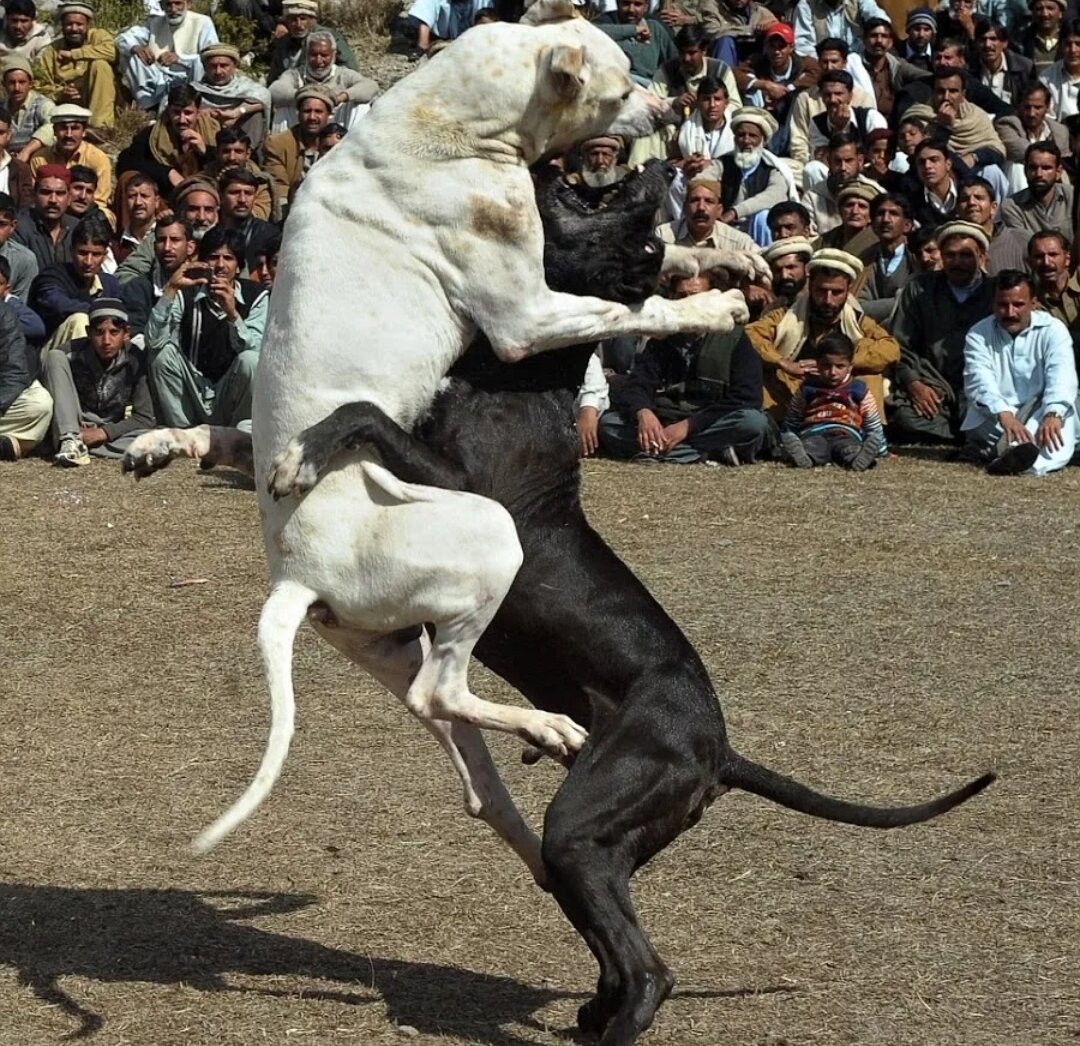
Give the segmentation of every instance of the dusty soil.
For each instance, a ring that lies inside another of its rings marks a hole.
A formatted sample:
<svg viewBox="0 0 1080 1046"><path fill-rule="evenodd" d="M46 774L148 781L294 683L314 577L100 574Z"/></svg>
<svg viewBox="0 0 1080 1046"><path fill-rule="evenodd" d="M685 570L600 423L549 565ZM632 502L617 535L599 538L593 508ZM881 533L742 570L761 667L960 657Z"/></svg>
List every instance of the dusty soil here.
<svg viewBox="0 0 1080 1046"><path fill-rule="evenodd" d="M305 630L297 648L299 731L287 769L269 804L210 858L191 858L187 842L238 794L259 760L268 723L252 633L266 584L253 495L229 475L201 475L187 463L137 486L105 462L72 473L31 462L3 469L0 547L0 781L0 1043L36 1046L82 1032L92 1042L162 1046L303 1042L376 1046L403 1041L539 1046L562 1043L596 975L587 950L513 857L461 811L458 783L431 739L370 681ZM657 1045L1040 1046L1080 1042L1080 867L1076 820L1080 730L1077 714L1078 470L1042 481L993 480L963 466L902 459L869 474L588 465L587 502L597 525L689 632L719 684L735 744L749 754L846 797L917 801L992 766L1003 776L991 790L935 824L883 834L810 821L743 794L728 795L636 880L639 909L680 983L645 1041ZM535 824L562 772L551 765L522 768L515 743L493 742L512 789ZM501 683L477 671L481 692L512 701Z"/></svg>

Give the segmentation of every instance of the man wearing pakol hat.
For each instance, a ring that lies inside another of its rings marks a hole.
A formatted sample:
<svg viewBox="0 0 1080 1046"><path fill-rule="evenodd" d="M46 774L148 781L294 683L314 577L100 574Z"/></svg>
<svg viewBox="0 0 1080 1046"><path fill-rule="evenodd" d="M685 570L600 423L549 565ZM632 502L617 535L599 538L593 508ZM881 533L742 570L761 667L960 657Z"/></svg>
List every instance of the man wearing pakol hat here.
<svg viewBox="0 0 1080 1046"><path fill-rule="evenodd" d="M714 172L707 171L692 178L688 187L682 218L677 221L666 222L657 227L656 233L664 243L722 249L760 251L759 247L749 236L719 220L723 207L721 200L722 187Z"/></svg>
<svg viewBox="0 0 1080 1046"><path fill-rule="evenodd" d="M916 276L901 290L890 326L902 349L891 392L890 440L895 443L924 443L937 444L958 442L966 406L963 385L964 345L969 329L991 314L993 299L991 283L985 274L989 238L981 226L962 221L951 221L938 229L938 243L942 259L942 270Z"/></svg>
<svg viewBox="0 0 1080 1046"><path fill-rule="evenodd" d="M777 123L771 114L755 106L744 106L731 117L736 150L720 158L723 209L720 220L746 231L758 244L767 244L771 239L766 222L768 211L773 205L786 199L798 199L795 182L784 160L769 151L767 144L777 130Z"/></svg>
<svg viewBox="0 0 1080 1046"><path fill-rule="evenodd" d="M44 165L62 165L69 169L75 166L89 167L97 175L98 181L95 199L100 207L106 208L111 204L113 183L112 166L108 157L102 150L83 139L91 116L90 110L76 105L65 103L55 107L51 118L54 134L53 145L40 150L31 158L30 167L34 173Z"/></svg>
<svg viewBox="0 0 1080 1046"><path fill-rule="evenodd" d="M771 269L773 298L764 308L763 314L775 309L788 309L805 287L807 278L807 264L813 254L813 246L807 238L802 236L791 236L776 241L762 252Z"/></svg>
<svg viewBox="0 0 1080 1046"><path fill-rule="evenodd" d="M900 347L892 336L866 314L851 293L864 268L859 259L843 251L825 248L815 251L808 264L808 283L789 309L776 308L746 327L746 333L764 363L764 406L779 422L805 375L816 372L815 346L827 334L838 331L850 338L855 347L854 374L861 378L879 403L884 402L882 373L899 359Z"/></svg>
<svg viewBox="0 0 1080 1046"><path fill-rule="evenodd" d="M57 466L71 467L89 464L91 456L119 458L134 439L155 424L145 355L130 342L130 328L126 308L119 298L98 297L89 308L87 335L45 353L43 364L43 381L54 400L52 431L57 450L52 459Z"/></svg>
<svg viewBox="0 0 1080 1046"><path fill-rule="evenodd" d="M3 29L0 33L0 62L16 55L32 63L51 40L52 32L48 26L36 21L37 9L33 0L6 0Z"/></svg>
<svg viewBox="0 0 1080 1046"><path fill-rule="evenodd" d="M871 227L871 211L873 202L882 194L881 186L859 179L854 179L841 186L836 195L837 205L841 223L818 237L815 243L816 248L837 248L861 258L864 251L872 249L878 241Z"/></svg>
<svg viewBox="0 0 1080 1046"><path fill-rule="evenodd" d="M1067 0L1033 0L1030 6L1032 19L1030 25L1020 30L1016 37L1014 45L1020 53L1033 61L1036 76L1042 76L1058 58L1061 28L1068 7Z"/></svg>
<svg viewBox="0 0 1080 1046"><path fill-rule="evenodd" d="M581 166L579 171L565 173L564 178L569 185L581 184L594 189L602 189L622 181L633 168L618 161L624 154L626 142L620 135L596 135L579 143L578 148L581 158Z"/></svg>
<svg viewBox="0 0 1080 1046"><path fill-rule="evenodd" d="M248 135L254 149L260 149L270 126L271 112L270 92L266 87L238 71L241 55L232 44L216 43L202 50L200 54L204 72L201 80L192 84L202 99L202 108L224 128L238 129Z"/></svg>
<svg viewBox="0 0 1080 1046"><path fill-rule="evenodd" d="M115 126L116 93L115 66L118 56L115 40L108 31L91 27L94 11L90 5L79 0L70 0L57 8L62 33L40 52L34 69L38 90L58 104L73 104L91 110L90 125L96 132L109 131Z"/></svg>
<svg viewBox="0 0 1080 1046"><path fill-rule="evenodd" d="M53 144L54 136L50 117L55 108L55 102L33 89L33 73L29 62L19 56L10 56L0 67L0 76L6 97L6 106L11 117L11 136L8 147L12 154L27 164L37 149Z"/></svg>
<svg viewBox="0 0 1080 1046"><path fill-rule="evenodd" d="M318 158L318 134L331 120L335 105L333 98L324 88L317 86L306 86L296 93L297 124L286 131L267 137L264 146L264 169L273 177L278 197L284 208L289 204L310 168Z"/></svg>
<svg viewBox="0 0 1080 1046"><path fill-rule="evenodd" d="M121 77L137 104L144 109L157 109L174 83L196 83L203 75L201 51L218 42L218 35L211 18L190 9L188 0L161 0L162 14L151 14L141 23L131 26L116 37Z"/></svg>
<svg viewBox="0 0 1080 1046"><path fill-rule="evenodd" d="M287 31L284 35L275 37L269 48L269 63L268 82L272 83L287 69L300 64L304 58L304 44L309 34L315 30L331 32L336 42L337 62L353 70L358 70L357 60L348 43L340 32L318 23L318 0L284 0L282 7L284 21Z"/></svg>
<svg viewBox="0 0 1080 1046"><path fill-rule="evenodd" d="M907 36L901 48L902 57L911 64L928 72L933 71L933 46L937 31L937 23L933 11L927 7L917 7L907 14L905 25Z"/></svg>

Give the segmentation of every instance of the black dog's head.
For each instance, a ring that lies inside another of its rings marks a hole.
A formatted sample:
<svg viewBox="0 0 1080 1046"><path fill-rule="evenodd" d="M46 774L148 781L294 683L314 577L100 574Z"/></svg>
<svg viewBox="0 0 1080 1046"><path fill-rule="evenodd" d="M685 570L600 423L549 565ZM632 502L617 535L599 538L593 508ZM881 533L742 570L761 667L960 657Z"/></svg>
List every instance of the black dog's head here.
<svg viewBox="0 0 1080 1046"><path fill-rule="evenodd" d="M651 160L639 171L631 171L621 180L603 189L568 183L558 170L549 169L536 176L536 195L545 235L544 265L548 286L559 292L593 296L626 304L640 302L655 291L663 258L663 245L652 229L668 186L668 167L660 160Z"/></svg>

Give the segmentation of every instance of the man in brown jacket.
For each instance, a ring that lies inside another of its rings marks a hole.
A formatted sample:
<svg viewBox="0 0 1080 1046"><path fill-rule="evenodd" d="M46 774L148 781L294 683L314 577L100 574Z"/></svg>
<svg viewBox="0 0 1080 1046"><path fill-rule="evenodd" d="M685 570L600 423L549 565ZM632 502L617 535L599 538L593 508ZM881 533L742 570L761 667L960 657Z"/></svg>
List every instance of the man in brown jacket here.
<svg viewBox="0 0 1080 1046"><path fill-rule="evenodd" d="M268 137L263 145L264 168L274 179L278 198L284 209L289 204L308 171L318 157L318 134L330 121L336 103L324 87L309 84L295 94L299 122L288 130Z"/></svg>
<svg viewBox="0 0 1080 1046"><path fill-rule="evenodd" d="M813 347L827 334L838 331L847 335L855 343L854 374L862 378L878 402L884 402L882 372L900 359L899 343L878 324L867 316L850 292L864 267L859 259L843 251L827 248L816 251L807 266L809 274L807 287L798 295L791 307L774 309L746 327L746 334L764 362L764 387L763 408L777 419L782 418L792 396L806 375L817 372Z"/></svg>

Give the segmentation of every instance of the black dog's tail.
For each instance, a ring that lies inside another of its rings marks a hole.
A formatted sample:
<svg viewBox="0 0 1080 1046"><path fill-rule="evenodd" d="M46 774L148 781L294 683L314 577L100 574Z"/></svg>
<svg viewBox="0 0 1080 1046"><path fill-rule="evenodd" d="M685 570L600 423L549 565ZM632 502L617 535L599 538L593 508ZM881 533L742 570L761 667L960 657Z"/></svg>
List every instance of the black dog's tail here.
<svg viewBox="0 0 1080 1046"><path fill-rule="evenodd" d="M961 804L990 785L997 777L993 772L987 773L956 790L931 801L915 805L898 807L879 807L840 800L822 794L803 784L749 760L730 750L719 775L719 784L758 795L795 811L833 821L871 828L891 828L914 824L934 818Z"/></svg>

